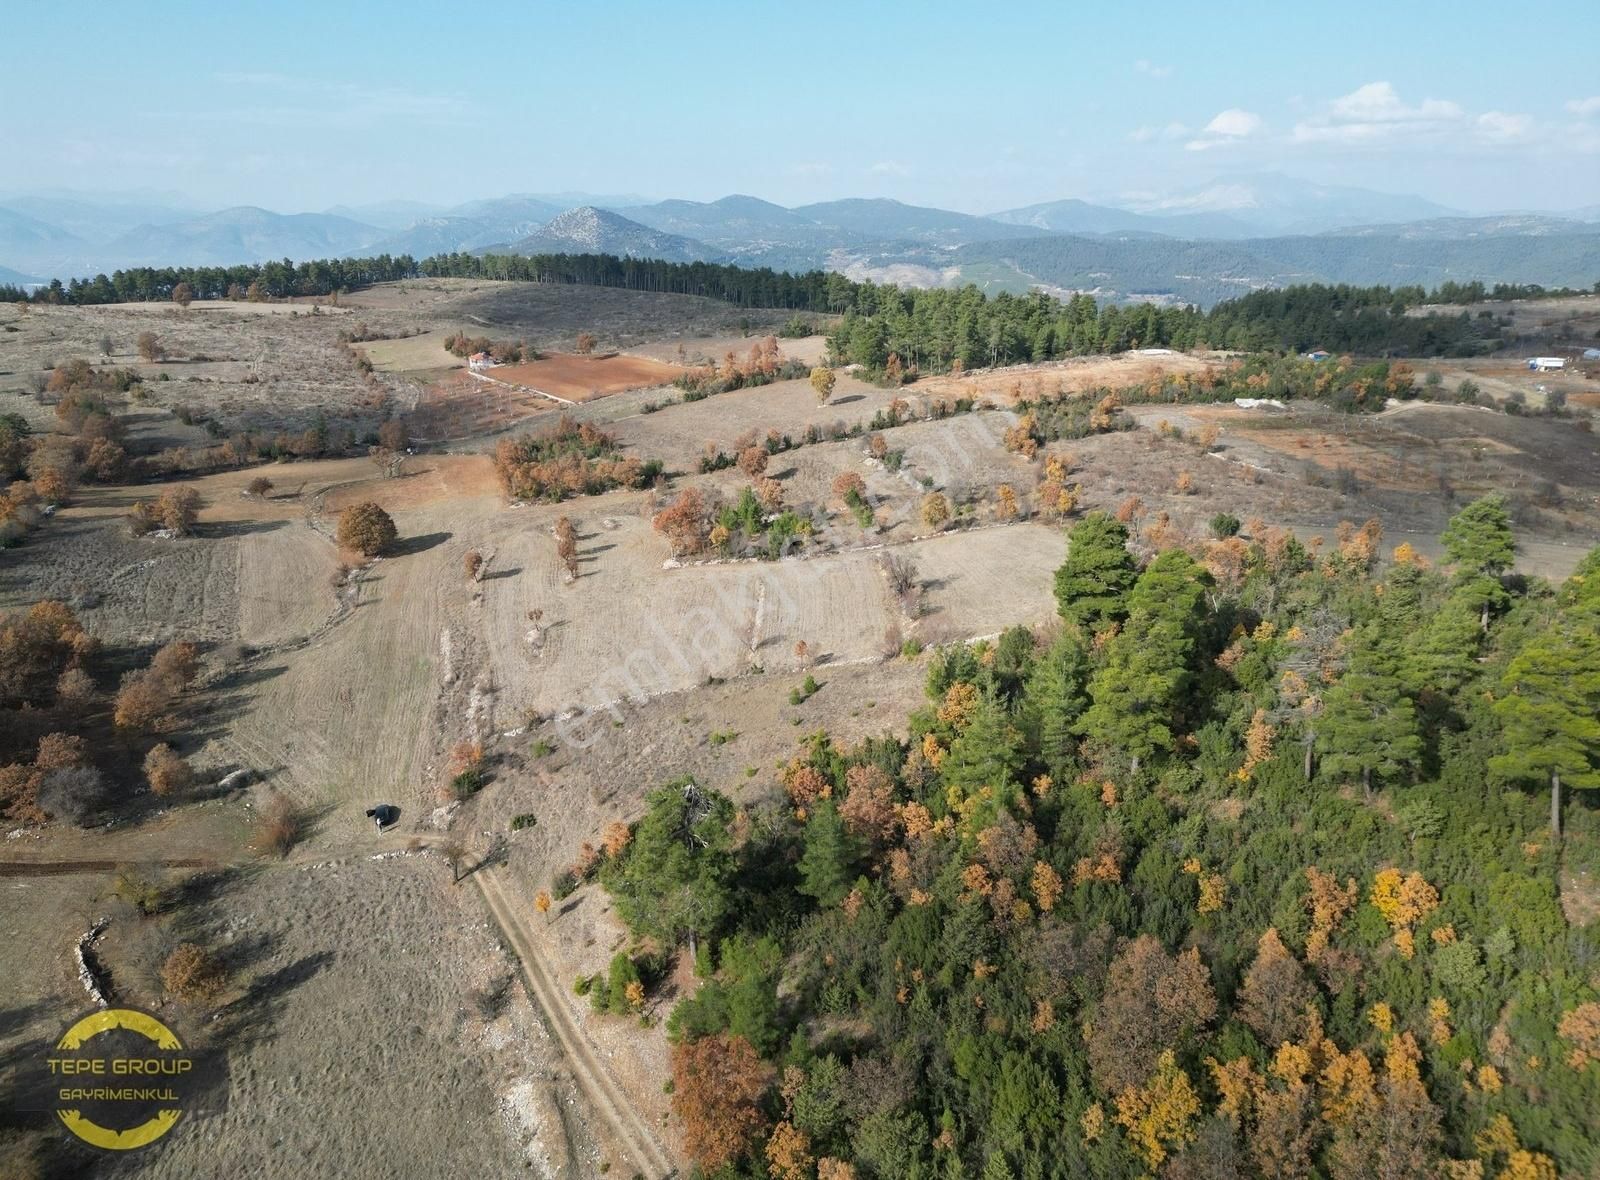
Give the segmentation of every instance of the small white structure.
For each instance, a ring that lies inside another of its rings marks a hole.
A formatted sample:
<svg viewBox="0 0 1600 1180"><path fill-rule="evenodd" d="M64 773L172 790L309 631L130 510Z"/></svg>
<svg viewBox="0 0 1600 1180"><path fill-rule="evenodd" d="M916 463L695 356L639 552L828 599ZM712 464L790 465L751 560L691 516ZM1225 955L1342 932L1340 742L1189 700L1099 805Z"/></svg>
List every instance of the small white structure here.
<svg viewBox="0 0 1600 1180"><path fill-rule="evenodd" d="M469 368L473 371L480 371L493 367L495 363L493 358L489 353L480 351L471 355L469 359Z"/></svg>
<svg viewBox="0 0 1600 1180"><path fill-rule="evenodd" d="M1529 370L1541 372L1563 370L1566 365L1565 359L1560 357L1544 356L1527 358L1527 366Z"/></svg>
<svg viewBox="0 0 1600 1180"><path fill-rule="evenodd" d="M1600 348L1585 348L1583 355L1583 359L1588 360L1600 360Z"/></svg>

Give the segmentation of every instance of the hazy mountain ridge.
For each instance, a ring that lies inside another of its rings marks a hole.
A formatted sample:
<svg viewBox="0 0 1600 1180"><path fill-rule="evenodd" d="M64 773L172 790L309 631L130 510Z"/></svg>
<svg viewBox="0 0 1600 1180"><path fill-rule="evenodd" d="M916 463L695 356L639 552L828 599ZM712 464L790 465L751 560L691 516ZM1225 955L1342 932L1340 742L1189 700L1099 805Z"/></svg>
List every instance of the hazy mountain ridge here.
<svg viewBox="0 0 1600 1180"><path fill-rule="evenodd" d="M1526 283L1588 287L1600 277L1600 231L1565 234L1508 234L1447 238L1393 233L1304 235L1234 241L1189 242L1176 239L1052 236L1016 242L972 244L953 253L963 280L981 280L991 287L1019 291L1037 285L1060 291L1091 291L1108 299L1150 298L1207 305L1249 290L1308 282L1435 286L1447 280Z"/></svg>
<svg viewBox="0 0 1600 1180"><path fill-rule="evenodd" d="M1225 213L1199 213L1156 216L1069 198L990 214L991 219L1018 226L1027 226L1055 233L1078 234L1113 234L1127 232L1143 232L1177 238L1239 239L1251 236L1254 227L1245 221Z"/></svg>
<svg viewBox="0 0 1600 1180"><path fill-rule="evenodd" d="M74 192L0 197L0 262L13 274L69 277L141 265L224 265L273 259L473 252L603 252L676 261L716 261L789 270L828 268L923 285L972 280L989 289L1093 290L1108 297L1210 302L1245 289L1316 279L1365 283L1437 282L1447 278L1590 285L1600 273L1589 242L1600 228L1581 219L1590 209L1563 216L1528 211L1469 218L1419 198L1258 174L1229 176L1166 196L1132 195L1104 205L1072 198L1006 210L984 217L885 199L853 198L788 208L744 193L705 202L677 199L609 205L589 194L510 194L444 208L404 199L335 207L320 213L281 214L247 205L198 215L164 194L123 194L99 200Z"/></svg>
<svg viewBox="0 0 1600 1180"><path fill-rule="evenodd" d="M1159 196L1135 196L1120 203L1121 208L1156 217L1199 214L1224 215L1253 226L1252 237L1313 233L1350 225L1397 223L1459 215L1459 211L1415 195L1386 193L1357 187L1308 181L1278 173L1238 173L1219 176L1202 185Z"/></svg>
<svg viewBox="0 0 1600 1180"><path fill-rule="evenodd" d="M103 250L124 265L164 265L179 257L190 265L225 265L287 257L297 259L344 255L360 249L382 236L378 227L327 214L279 214L251 206L241 206L171 224L138 226L106 244Z"/></svg>

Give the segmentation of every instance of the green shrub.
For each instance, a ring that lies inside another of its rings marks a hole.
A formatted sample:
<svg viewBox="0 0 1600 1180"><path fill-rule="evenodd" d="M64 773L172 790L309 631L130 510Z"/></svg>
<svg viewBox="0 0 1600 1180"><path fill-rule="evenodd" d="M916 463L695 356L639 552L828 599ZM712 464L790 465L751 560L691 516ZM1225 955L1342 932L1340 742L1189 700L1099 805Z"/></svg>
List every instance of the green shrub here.
<svg viewBox="0 0 1600 1180"><path fill-rule="evenodd" d="M1219 512L1212 517L1209 523L1210 530L1215 538L1224 539L1237 535L1242 527L1240 519L1231 513Z"/></svg>

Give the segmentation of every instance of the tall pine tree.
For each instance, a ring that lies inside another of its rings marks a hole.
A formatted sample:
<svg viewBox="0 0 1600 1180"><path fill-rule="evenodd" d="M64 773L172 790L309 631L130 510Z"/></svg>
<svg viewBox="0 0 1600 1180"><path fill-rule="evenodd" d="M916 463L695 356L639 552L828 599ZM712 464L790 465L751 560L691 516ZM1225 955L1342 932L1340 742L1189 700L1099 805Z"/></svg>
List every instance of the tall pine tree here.
<svg viewBox="0 0 1600 1180"><path fill-rule="evenodd" d="M1122 524L1103 512L1091 512L1070 529L1067 558L1056 572L1054 587L1059 612L1063 618L1086 630L1094 630L1125 618L1128 613L1125 600L1137 577L1134 559L1127 549L1128 531Z"/></svg>
<svg viewBox="0 0 1600 1180"><path fill-rule="evenodd" d="M1440 538L1449 562L1455 567L1453 586L1480 612L1480 630L1487 632L1490 612L1503 606L1507 597L1501 582L1502 575L1511 568L1515 555L1515 543L1503 498L1497 494L1475 500L1451 518Z"/></svg>
<svg viewBox="0 0 1600 1180"><path fill-rule="evenodd" d="M1142 762L1154 753L1173 748L1172 716L1188 677L1185 658L1189 643L1180 626L1169 620L1159 620L1140 610L1129 619L1126 628L1109 643L1104 663L1091 680L1089 690L1092 703L1076 724L1075 731L1109 749L1128 756L1131 772L1136 774Z"/></svg>
<svg viewBox="0 0 1600 1180"><path fill-rule="evenodd" d="M1156 557L1139 577L1127 600L1131 612L1126 627L1108 644L1106 661L1090 681L1092 704L1077 724L1077 732L1128 756L1133 774L1150 754L1172 749L1173 723L1190 680L1190 663L1203 613L1204 588L1210 577L1182 550L1169 550Z"/></svg>
<svg viewBox="0 0 1600 1180"><path fill-rule="evenodd" d="M1374 774L1386 778L1415 763L1422 750L1414 704L1405 692L1399 673L1397 656L1388 638L1377 624L1368 624L1357 632L1347 671L1325 694L1319 736L1323 749L1322 768L1333 775L1359 773L1365 793L1370 798Z"/></svg>
<svg viewBox="0 0 1600 1180"><path fill-rule="evenodd" d="M1494 708L1502 723L1504 751L1490 759L1490 770L1508 779L1544 778L1550 786L1550 821L1552 834L1560 837L1561 784L1588 789L1600 787L1600 585L1591 585L1596 579L1585 579L1571 594L1565 592L1553 624L1536 632L1508 664Z"/></svg>
<svg viewBox="0 0 1600 1180"><path fill-rule="evenodd" d="M825 908L839 904L849 892L854 876L854 866L861 850L849 834L832 801L828 799L815 808L806 825L803 851L799 864L800 878L799 891L814 898Z"/></svg>
<svg viewBox="0 0 1600 1180"><path fill-rule="evenodd" d="M1089 658L1081 639L1064 630L1052 643L1037 664L1028 686L1025 713L1028 728L1044 765L1052 776L1060 777L1075 748L1074 725L1088 703L1086 689L1091 670Z"/></svg>
<svg viewBox="0 0 1600 1180"><path fill-rule="evenodd" d="M941 776L946 783L969 789L990 786L998 797L1007 798L1016 787L1015 775L1021 761L1017 734L1009 722L996 690L992 687L981 693L970 722L953 742L941 768Z"/></svg>

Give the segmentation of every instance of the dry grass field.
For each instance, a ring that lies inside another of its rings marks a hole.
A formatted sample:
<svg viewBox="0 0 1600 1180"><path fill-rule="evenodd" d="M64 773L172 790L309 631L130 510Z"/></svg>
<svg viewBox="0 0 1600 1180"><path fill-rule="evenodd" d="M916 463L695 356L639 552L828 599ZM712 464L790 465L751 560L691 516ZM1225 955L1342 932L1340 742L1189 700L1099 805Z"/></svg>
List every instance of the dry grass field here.
<svg viewBox="0 0 1600 1180"><path fill-rule="evenodd" d="M415 335L361 342L357 347L381 373L397 373L424 379L466 368L466 361L444 348L444 341L453 331L438 329Z"/></svg>
<svg viewBox="0 0 1600 1180"><path fill-rule="evenodd" d="M790 315L776 310L742 309L699 296L657 294L607 288L462 279L414 279L379 286L341 298L342 305L373 321L441 327L500 338L524 339L539 350L571 349L578 332L593 331L602 350L684 341L691 348L696 342L774 332Z"/></svg>
<svg viewBox="0 0 1600 1180"><path fill-rule="evenodd" d="M372 429L390 403L404 400L404 389L376 395L338 344L338 335L351 321L334 308L311 315L304 306L247 304L221 309L196 303L186 310L167 304L127 304L72 308L40 305L21 315L12 307L0 309L0 412L13 411L34 402L30 395L56 365L80 357L97 365L132 368L141 378L142 401L124 403L128 408L187 414L215 420L224 435L241 431L302 431L319 414L332 426L345 425L360 434ZM146 331L155 334L169 358L159 362L143 362L136 353L136 339ZM24 411L35 423L49 422L47 415ZM273 313L260 312L261 307L279 308Z"/></svg>
<svg viewBox="0 0 1600 1180"><path fill-rule="evenodd" d="M898 394L841 373L830 401L821 406L807 380L784 381L734 391L689 403L667 406L652 414L638 414L638 397L630 395L628 403L616 398L616 406L597 407L603 421L608 409L619 415L627 406L635 414L617 422L616 428L624 442L666 462L669 470L693 469L709 443L728 451L739 436L751 431L761 438L771 429L798 439L809 426L868 424L876 412L885 409Z"/></svg>
<svg viewBox="0 0 1600 1180"><path fill-rule="evenodd" d="M1000 403L1063 393L1079 393L1101 388L1120 388L1144 384L1170 374L1196 373L1223 363L1221 354L1199 356L1175 352L1161 352L1153 354L1130 353L1112 356L1080 357L1045 363L977 371L969 374L931 377L917 383L916 391L930 397L964 397L981 398Z"/></svg>
<svg viewBox="0 0 1600 1180"><path fill-rule="evenodd" d="M689 366L720 364L730 350L742 358L758 336L747 331L736 335L709 337L678 336L638 345L627 350L630 354ZM821 334L797 338L778 338L781 358L815 366L824 363L827 347L826 337Z"/></svg>
<svg viewBox="0 0 1600 1180"><path fill-rule="evenodd" d="M86 1004L70 954L77 935L100 915L112 918L96 949L123 1002L156 1006L151 964L180 938L201 938L229 964L231 980L215 1019L181 1005L166 1004L161 1013L185 1038L219 1048L226 1060L226 1108L188 1121L155 1148L108 1169L105 1156L72 1148L48 1125L24 1149L43 1146L75 1174L187 1177L215 1174L216 1160L226 1157L230 1173L275 1177L302 1177L311 1158L321 1171L350 1175L530 1174L564 1178L593 1174L599 1158L580 1120L568 1119L572 1088L553 1076L558 1061L540 1020L511 980L515 969L486 925L470 887L450 888L450 871L440 858L393 855L233 873L194 890L207 898L203 915L184 910L169 920L140 918L131 908L105 899L110 877L60 876L0 879L7 898L4 1022L0 1026L0 1055L42 1052Z"/></svg>

